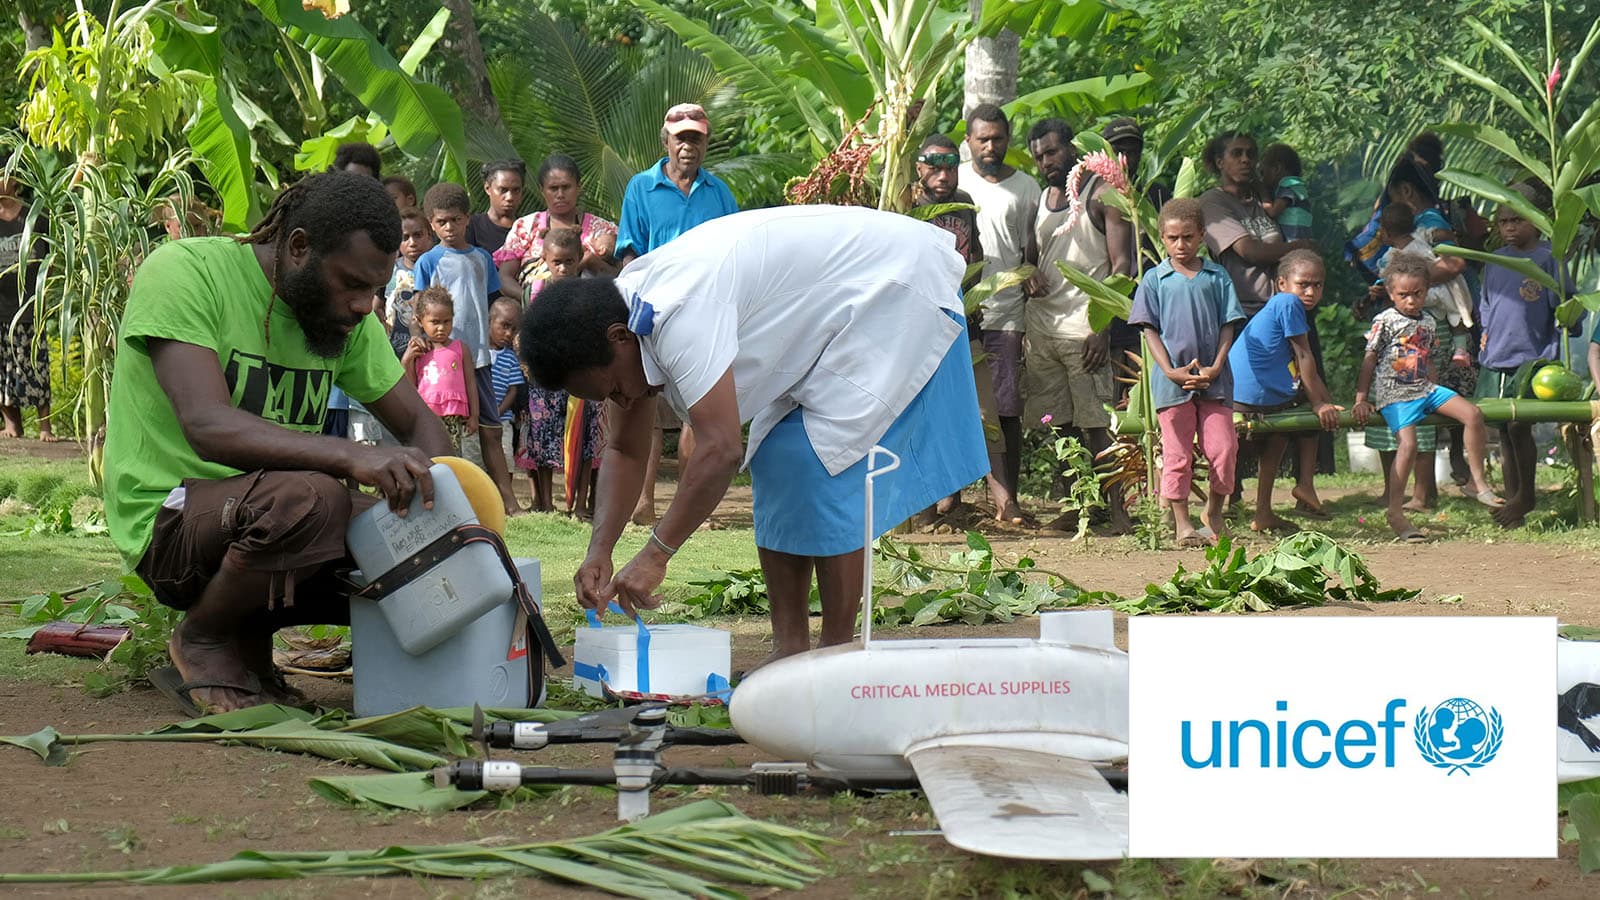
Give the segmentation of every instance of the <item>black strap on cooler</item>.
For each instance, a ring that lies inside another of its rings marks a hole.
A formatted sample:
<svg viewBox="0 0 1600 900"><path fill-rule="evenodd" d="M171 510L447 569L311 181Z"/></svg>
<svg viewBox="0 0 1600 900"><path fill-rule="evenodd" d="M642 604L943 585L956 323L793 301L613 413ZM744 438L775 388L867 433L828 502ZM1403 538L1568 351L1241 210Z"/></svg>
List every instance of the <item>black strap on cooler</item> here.
<svg viewBox="0 0 1600 900"><path fill-rule="evenodd" d="M447 532L401 563L355 592L355 596L377 602L382 600L416 579L454 553L471 544L484 542L493 548L513 585L515 599L526 616L530 647L536 643L554 668L565 667L566 662L558 647L500 535L480 524L470 523L461 525ZM529 659L529 681L533 684L535 660ZM528 703L537 702L536 688Z"/></svg>

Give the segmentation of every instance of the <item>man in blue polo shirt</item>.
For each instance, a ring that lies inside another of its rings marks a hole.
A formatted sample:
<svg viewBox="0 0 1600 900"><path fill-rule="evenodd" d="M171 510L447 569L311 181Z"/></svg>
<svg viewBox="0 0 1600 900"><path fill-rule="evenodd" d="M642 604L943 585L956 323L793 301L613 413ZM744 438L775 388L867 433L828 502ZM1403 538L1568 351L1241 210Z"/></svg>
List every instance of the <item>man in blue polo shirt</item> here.
<svg viewBox="0 0 1600 900"><path fill-rule="evenodd" d="M738 211L737 202L724 182L702 168L709 135L709 123L704 109L697 104L686 103L673 106L666 114L661 133L666 154L657 164L633 177L627 185L623 200L616 255L624 264L657 248L699 224Z"/></svg>
<svg viewBox="0 0 1600 900"><path fill-rule="evenodd" d="M615 253L624 266L702 223L740 210L727 184L702 168L709 135L709 124L705 111L699 104L683 103L669 108L660 131L666 155L653 167L635 175L626 186ZM657 404L660 415L653 439L654 453L632 521L642 525L653 524L655 517L654 487L656 478L656 462L661 457L662 431L680 424L664 404ZM680 473L692 452L694 436L686 423L682 423L678 452Z"/></svg>

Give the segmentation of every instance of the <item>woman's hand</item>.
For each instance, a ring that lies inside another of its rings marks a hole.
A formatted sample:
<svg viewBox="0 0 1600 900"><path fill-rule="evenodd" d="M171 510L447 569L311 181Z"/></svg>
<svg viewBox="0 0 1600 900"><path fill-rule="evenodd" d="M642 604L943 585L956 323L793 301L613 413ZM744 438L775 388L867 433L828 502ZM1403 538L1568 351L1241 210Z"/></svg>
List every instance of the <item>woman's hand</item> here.
<svg viewBox="0 0 1600 900"><path fill-rule="evenodd" d="M586 557L574 575L574 584L578 603L581 607L598 611L604 611L615 593L611 585L613 568L610 555L591 551Z"/></svg>
<svg viewBox="0 0 1600 900"><path fill-rule="evenodd" d="M663 599L657 590L664 580L668 556L651 543L647 545L626 564L610 582L610 590L627 616L636 617L638 609L654 609L660 606Z"/></svg>

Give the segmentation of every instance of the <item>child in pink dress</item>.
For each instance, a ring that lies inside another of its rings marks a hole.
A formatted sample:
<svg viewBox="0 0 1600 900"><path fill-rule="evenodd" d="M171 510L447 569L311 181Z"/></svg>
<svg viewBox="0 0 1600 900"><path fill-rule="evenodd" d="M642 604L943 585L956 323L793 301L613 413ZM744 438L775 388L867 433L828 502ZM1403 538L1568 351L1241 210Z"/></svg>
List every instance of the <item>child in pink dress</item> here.
<svg viewBox="0 0 1600 900"><path fill-rule="evenodd" d="M477 432L479 399L470 358L462 341L452 338L454 315L453 299L445 288L436 284L422 291L415 299L416 318L426 337L413 337L400 361L427 406L441 418L459 455L464 437Z"/></svg>

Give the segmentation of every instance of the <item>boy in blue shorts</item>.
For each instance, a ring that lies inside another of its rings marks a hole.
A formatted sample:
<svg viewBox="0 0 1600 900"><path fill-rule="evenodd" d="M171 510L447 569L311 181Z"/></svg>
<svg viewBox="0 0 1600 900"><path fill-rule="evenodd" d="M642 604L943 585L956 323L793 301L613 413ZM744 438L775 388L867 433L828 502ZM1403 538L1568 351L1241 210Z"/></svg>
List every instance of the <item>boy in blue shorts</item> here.
<svg viewBox="0 0 1600 900"><path fill-rule="evenodd" d="M1395 433L1398 444L1387 490L1387 521L1398 537L1408 543L1425 543L1426 537L1409 521L1404 510L1405 488L1417 455L1417 424L1436 411L1461 423L1471 480L1469 486L1477 501L1496 508L1503 503L1489 487L1483 472L1486 434L1484 415L1475 405L1434 382L1430 357L1435 339L1436 322L1423 309L1430 283L1428 264L1415 256L1400 256L1389 263L1384 284L1392 305L1373 320L1358 381L1354 417L1363 425L1376 409Z"/></svg>

